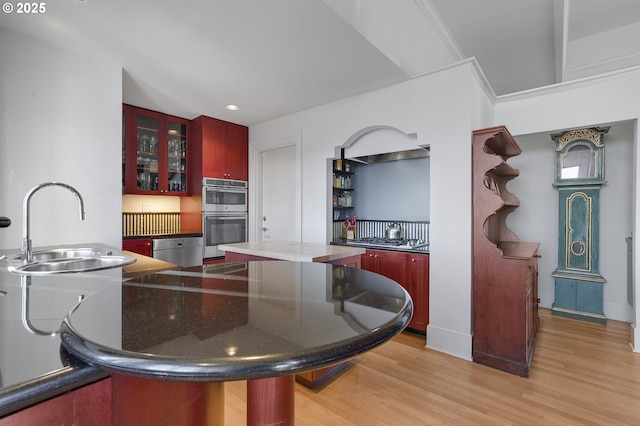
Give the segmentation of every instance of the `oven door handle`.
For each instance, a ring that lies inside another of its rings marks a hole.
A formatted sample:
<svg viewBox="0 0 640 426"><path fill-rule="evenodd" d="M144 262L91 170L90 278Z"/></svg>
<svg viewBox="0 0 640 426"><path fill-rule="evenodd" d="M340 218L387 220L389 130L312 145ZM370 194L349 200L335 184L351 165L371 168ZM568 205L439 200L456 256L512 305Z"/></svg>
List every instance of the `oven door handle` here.
<svg viewBox="0 0 640 426"><path fill-rule="evenodd" d="M246 214L238 214L238 212L220 213L215 213L208 212L202 216L205 220L210 218L215 219L244 219L244 220L248 219L248 215Z"/></svg>
<svg viewBox="0 0 640 426"><path fill-rule="evenodd" d="M215 192L221 192L238 193L243 194L241 193L245 193L248 191L245 189L234 188L228 187L204 187L205 191L210 192L208 191Z"/></svg>

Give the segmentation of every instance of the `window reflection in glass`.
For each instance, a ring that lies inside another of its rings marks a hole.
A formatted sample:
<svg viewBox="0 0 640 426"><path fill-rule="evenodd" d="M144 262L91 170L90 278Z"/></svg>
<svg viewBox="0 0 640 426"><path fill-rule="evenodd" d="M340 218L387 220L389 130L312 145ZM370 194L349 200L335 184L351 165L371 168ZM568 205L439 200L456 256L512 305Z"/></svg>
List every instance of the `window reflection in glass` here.
<svg viewBox="0 0 640 426"><path fill-rule="evenodd" d="M596 152L584 145L577 145L570 148L562 158L561 179L580 179L596 177Z"/></svg>

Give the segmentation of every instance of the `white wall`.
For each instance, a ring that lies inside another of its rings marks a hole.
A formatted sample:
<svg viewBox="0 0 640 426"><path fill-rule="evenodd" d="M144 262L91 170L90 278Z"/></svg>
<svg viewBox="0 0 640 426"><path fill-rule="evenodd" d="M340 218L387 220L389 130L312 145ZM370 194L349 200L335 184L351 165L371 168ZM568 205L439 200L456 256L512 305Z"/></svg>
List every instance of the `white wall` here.
<svg viewBox="0 0 640 426"><path fill-rule="evenodd" d="M356 133L371 126L390 126L406 134L417 133L417 145L431 147L431 218L431 267L430 288L431 298L428 346L469 360L471 353L471 150L470 139L472 128L491 124L492 112L480 111L490 106L483 90L478 90L473 65L467 62L444 71L260 124L250 128L250 145L298 133L302 135L302 241L327 243L330 215L327 207L331 196L327 180L327 159L335 157L335 148L341 146ZM393 151L394 147L390 145L386 151Z"/></svg>
<svg viewBox="0 0 640 426"><path fill-rule="evenodd" d="M75 187L83 196L85 203L86 221L80 221L77 201L70 192L56 187L44 188L32 197L31 234L34 246L94 242L98 242L119 248L121 244L121 128L122 68L101 63L0 29L0 215L9 217L12 221L11 227L0 230L0 248L20 248L22 236L22 202L25 194L37 184L48 181L60 181Z"/></svg>

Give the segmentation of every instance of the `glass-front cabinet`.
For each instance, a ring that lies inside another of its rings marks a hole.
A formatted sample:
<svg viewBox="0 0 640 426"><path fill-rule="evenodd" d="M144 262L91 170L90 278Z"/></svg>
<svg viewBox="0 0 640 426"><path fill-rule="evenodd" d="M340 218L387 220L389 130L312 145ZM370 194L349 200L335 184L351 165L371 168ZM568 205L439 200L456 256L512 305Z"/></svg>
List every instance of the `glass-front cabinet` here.
<svg viewBox="0 0 640 426"><path fill-rule="evenodd" d="M187 193L187 158L189 122L183 119L128 105L124 105L124 130L123 134L125 154L123 158L123 193L145 194L182 195Z"/></svg>
<svg viewBox="0 0 640 426"><path fill-rule="evenodd" d="M187 192L187 180L186 176L187 164L186 156L187 146L187 133L188 123L170 119L167 121L168 127L167 133L168 139L168 164L167 179L169 192Z"/></svg>

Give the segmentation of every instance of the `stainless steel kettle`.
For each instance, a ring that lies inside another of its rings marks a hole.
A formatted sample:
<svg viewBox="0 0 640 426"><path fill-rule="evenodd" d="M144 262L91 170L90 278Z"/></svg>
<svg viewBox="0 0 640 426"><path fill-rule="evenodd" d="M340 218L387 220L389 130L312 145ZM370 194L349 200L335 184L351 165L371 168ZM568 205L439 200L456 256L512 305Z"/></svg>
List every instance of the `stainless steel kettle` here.
<svg viewBox="0 0 640 426"><path fill-rule="evenodd" d="M404 237L404 232L400 226L400 225L396 223L393 223L385 229L385 238L394 240L397 239L403 239Z"/></svg>

